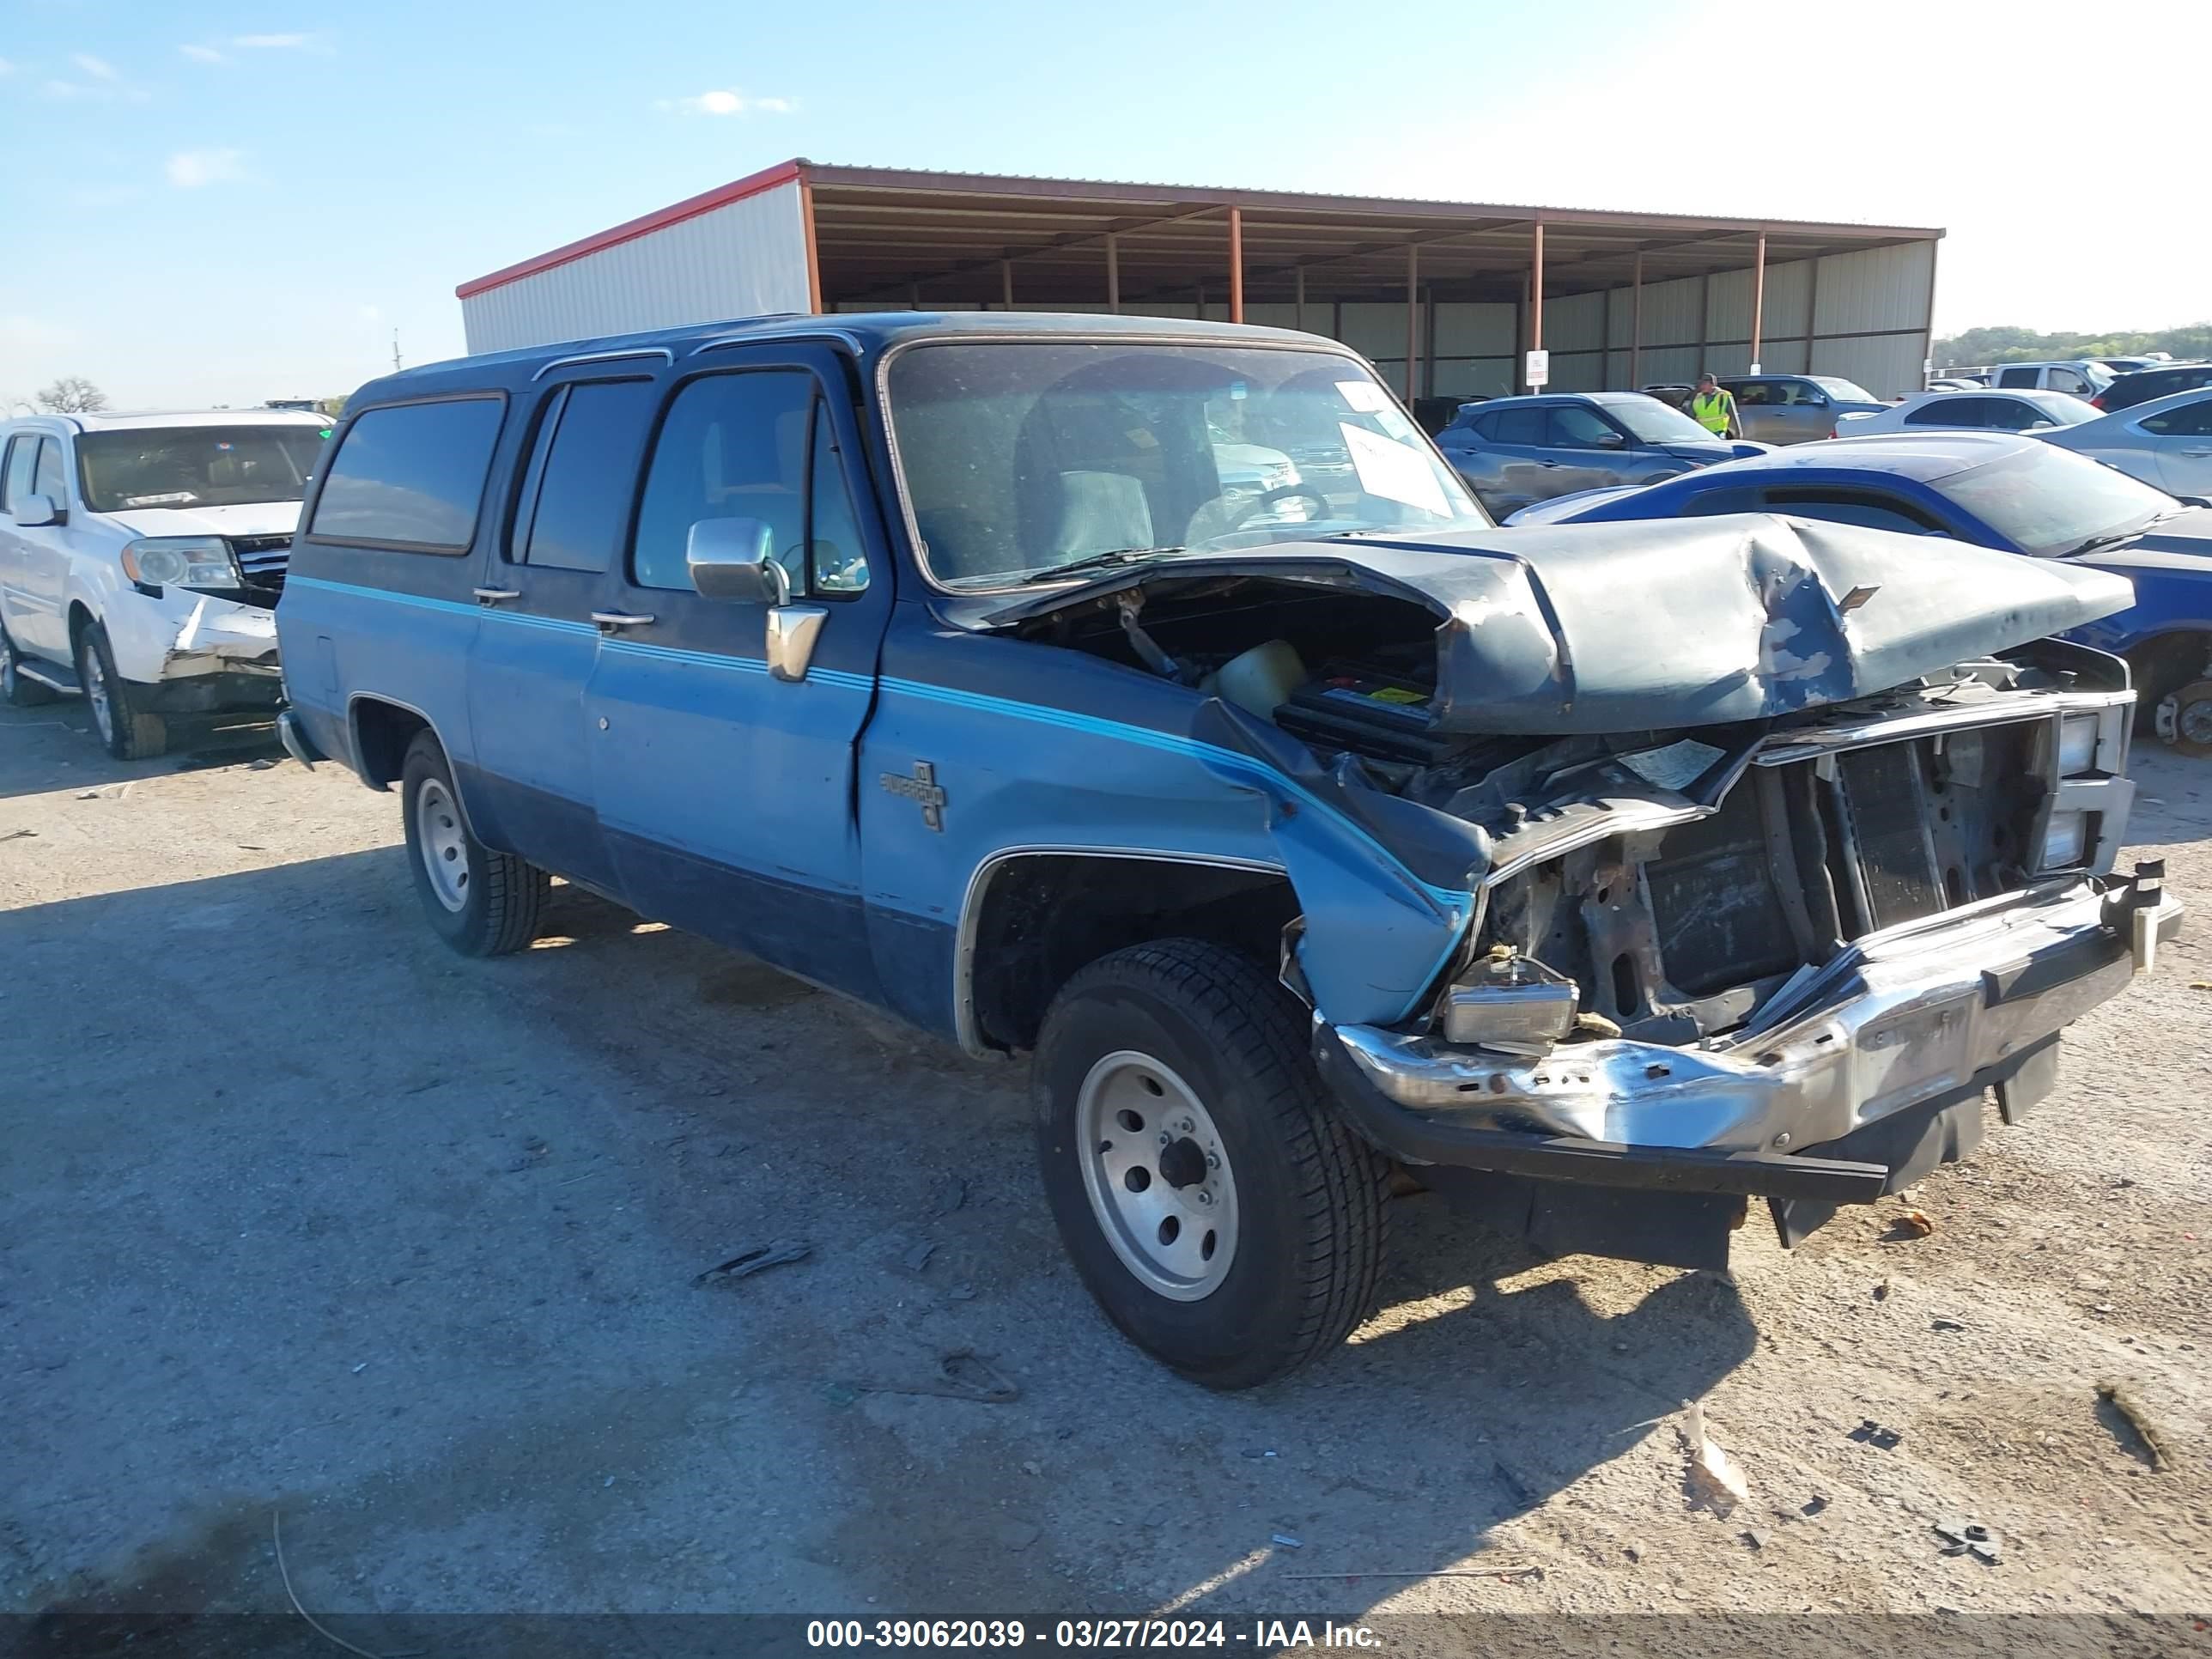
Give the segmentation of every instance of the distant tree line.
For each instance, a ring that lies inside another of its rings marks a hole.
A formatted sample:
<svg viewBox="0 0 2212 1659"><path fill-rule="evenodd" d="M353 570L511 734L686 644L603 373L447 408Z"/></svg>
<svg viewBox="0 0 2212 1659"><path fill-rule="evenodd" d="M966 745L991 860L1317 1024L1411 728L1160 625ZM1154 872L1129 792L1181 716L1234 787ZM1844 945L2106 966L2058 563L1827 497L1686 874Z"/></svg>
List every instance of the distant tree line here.
<svg viewBox="0 0 2212 1659"><path fill-rule="evenodd" d="M1935 341L1933 355L1937 366L1985 366L2002 362L2138 356L2162 350L2178 360L2212 358L2212 321L2163 331L2102 333L2057 332L2043 333L2015 325L1974 328Z"/></svg>

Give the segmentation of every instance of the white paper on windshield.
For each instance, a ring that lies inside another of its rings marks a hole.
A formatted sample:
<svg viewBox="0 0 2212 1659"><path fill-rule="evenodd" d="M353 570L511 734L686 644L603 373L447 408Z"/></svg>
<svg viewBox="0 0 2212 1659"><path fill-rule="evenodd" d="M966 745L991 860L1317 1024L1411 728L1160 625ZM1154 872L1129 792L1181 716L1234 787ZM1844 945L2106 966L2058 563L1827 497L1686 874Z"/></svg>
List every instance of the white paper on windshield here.
<svg viewBox="0 0 2212 1659"><path fill-rule="evenodd" d="M1420 451L1344 422L1338 424L1364 492L1431 512L1443 518L1451 512L1441 483L1432 471L1428 458Z"/></svg>
<svg viewBox="0 0 2212 1659"><path fill-rule="evenodd" d="M1348 406L1358 412L1377 413L1388 406L1388 395L1381 387L1370 381L1336 382L1336 388Z"/></svg>

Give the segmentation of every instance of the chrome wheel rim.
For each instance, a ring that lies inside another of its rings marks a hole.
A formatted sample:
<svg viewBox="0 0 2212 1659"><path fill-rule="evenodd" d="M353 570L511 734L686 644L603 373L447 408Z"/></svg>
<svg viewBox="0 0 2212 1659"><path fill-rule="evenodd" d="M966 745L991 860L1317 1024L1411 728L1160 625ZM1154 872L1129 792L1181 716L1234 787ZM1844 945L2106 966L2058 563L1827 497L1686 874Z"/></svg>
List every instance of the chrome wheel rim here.
<svg viewBox="0 0 2212 1659"><path fill-rule="evenodd" d="M1097 1224L1121 1263L1146 1287L1171 1300L1200 1301L1219 1287L1234 1261L1239 1232L1236 1183L1217 1125L1194 1092L1171 1068L1152 1056L1126 1049L1107 1054L1093 1065L1079 1089L1076 1115L1085 1187Z"/></svg>
<svg viewBox="0 0 2212 1659"><path fill-rule="evenodd" d="M443 907L453 913L463 911L468 901L470 878L465 833L456 801L443 782L431 778L422 782L416 793L416 823L418 853L432 890Z"/></svg>
<svg viewBox="0 0 2212 1659"><path fill-rule="evenodd" d="M81 678L86 699L92 711L99 733L104 743L112 744L114 738L114 716L110 692L97 647L87 641L81 650Z"/></svg>

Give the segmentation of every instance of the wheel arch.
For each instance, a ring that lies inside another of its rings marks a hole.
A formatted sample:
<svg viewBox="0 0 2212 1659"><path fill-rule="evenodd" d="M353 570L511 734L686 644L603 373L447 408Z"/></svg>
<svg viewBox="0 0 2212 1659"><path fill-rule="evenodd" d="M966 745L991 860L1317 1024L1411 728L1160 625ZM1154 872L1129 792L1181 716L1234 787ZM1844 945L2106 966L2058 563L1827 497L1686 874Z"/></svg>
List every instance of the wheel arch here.
<svg viewBox="0 0 2212 1659"><path fill-rule="evenodd" d="M1124 947L1167 937L1196 937L1246 951L1267 963L1279 947L1282 929L1301 909L1287 872L1279 863L1209 854L1045 843L1004 848L978 863L964 892L957 935L953 977L955 1031L962 1048L974 1055L1024 1049L1033 1045L1046 1008L1060 987L1089 963Z"/></svg>

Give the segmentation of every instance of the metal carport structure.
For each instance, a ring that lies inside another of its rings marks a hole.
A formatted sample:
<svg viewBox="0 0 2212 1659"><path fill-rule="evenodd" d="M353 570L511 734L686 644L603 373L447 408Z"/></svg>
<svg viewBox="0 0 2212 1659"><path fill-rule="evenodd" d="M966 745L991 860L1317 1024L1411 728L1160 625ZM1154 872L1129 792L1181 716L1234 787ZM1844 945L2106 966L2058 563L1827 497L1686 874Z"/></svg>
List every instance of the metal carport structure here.
<svg viewBox="0 0 2212 1659"><path fill-rule="evenodd" d="M1629 386L1747 369L1843 374L1885 396L1918 389L1930 344L1937 228L1720 217L842 167L795 159L477 279L459 288L472 351L772 311L1006 308L1197 316L1305 328L1353 344L1412 397L1497 394L1516 388L1527 350L1548 349L1554 390Z"/></svg>

